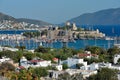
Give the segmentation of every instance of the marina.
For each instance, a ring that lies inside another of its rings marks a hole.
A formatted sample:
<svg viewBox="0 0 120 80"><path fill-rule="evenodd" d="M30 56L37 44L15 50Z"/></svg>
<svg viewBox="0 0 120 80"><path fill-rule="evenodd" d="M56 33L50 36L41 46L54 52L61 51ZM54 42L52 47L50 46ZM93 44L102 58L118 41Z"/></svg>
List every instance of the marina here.
<svg viewBox="0 0 120 80"><path fill-rule="evenodd" d="M28 49L35 49L39 46L47 47L56 48L62 48L63 46L63 42L59 41L50 42L38 41L33 40L35 39L17 40L19 41L14 40L10 40L4 39L6 40L0 40L0 45L3 46L9 46L13 47L20 46L25 46L27 50ZM87 46L98 46L106 49L111 47L114 46L114 45L116 41L112 40L102 40L96 39L98 40L76 40L73 42L69 42L65 43L67 44L67 47L76 49L85 48Z"/></svg>
<svg viewBox="0 0 120 80"><path fill-rule="evenodd" d="M61 48L66 45L67 47L76 49L85 48L87 46L97 46L107 49L116 45L118 45L118 44L120 41L119 37L112 37L114 36L107 37L107 35L104 39L94 38L89 38L75 39L75 40L71 38L70 40L66 39L66 35L63 39L61 38L59 39L58 37L58 41L56 38L55 40L51 38L53 37L50 37L54 35L52 33L51 36L46 39L42 39L41 37L35 38L31 38L23 36L22 37L23 32L28 32L35 31L37 30L16 30L18 31L14 30L0 30L0 46L9 46L14 48L14 47L19 46L23 46L27 47L25 48L29 50L33 49L32 50L37 48L39 46L54 48Z"/></svg>

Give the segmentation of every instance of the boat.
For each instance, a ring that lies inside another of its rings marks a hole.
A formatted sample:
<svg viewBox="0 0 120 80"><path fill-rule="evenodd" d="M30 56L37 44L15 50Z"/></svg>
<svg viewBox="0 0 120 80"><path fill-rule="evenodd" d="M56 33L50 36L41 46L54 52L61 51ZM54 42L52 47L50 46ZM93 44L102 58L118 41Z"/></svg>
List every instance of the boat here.
<svg viewBox="0 0 120 80"><path fill-rule="evenodd" d="M119 49L120 47L120 43L115 43L114 46L118 47Z"/></svg>
<svg viewBox="0 0 120 80"><path fill-rule="evenodd" d="M105 37L105 40L114 40L114 38L110 37Z"/></svg>

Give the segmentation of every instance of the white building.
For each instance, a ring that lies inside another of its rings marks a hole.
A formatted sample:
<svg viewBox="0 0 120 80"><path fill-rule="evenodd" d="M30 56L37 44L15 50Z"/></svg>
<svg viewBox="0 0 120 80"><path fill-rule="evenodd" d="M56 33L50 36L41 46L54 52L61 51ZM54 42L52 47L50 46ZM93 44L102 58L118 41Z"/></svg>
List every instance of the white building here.
<svg viewBox="0 0 120 80"><path fill-rule="evenodd" d="M76 68L76 64L81 63L79 64L83 64L86 69L87 65L87 62L83 62L85 61L83 59L71 58L66 59L68 60L61 61L61 64L65 63L66 64L67 64L69 68Z"/></svg>
<svg viewBox="0 0 120 80"><path fill-rule="evenodd" d="M60 74L64 74L66 72L64 71L60 71L51 70L47 71L49 72L49 77L54 79L58 78Z"/></svg>
<svg viewBox="0 0 120 80"><path fill-rule="evenodd" d="M84 79L87 77L91 76L89 75L97 74L97 71L86 70L74 69L68 69L64 71L59 71L49 70L49 74L50 72L49 77L54 78L58 78L60 74L62 74L67 73L71 76L75 74L82 74Z"/></svg>
<svg viewBox="0 0 120 80"><path fill-rule="evenodd" d="M58 65L56 66L57 70L62 71L63 70L62 65Z"/></svg>
<svg viewBox="0 0 120 80"><path fill-rule="evenodd" d="M107 63L101 62L103 63L93 63L89 65L88 65L87 69L90 70L97 70L101 68L107 68L120 70L120 66L118 65L112 65L112 63Z"/></svg>
<svg viewBox="0 0 120 80"><path fill-rule="evenodd" d="M11 60L10 59L10 58L3 57L0 59L0 63L7 61Z"/></svg>
<svg viewBox="0 0 120 80"><path fill-rule="evenodd" d="M30 66L33 67L44 67L51 66L51 61L41 60L30 60L32 61L28 61L30 62Z"/></svg>
<svg viewBox="0 0 120 80"><path fill-rule="evenodd" d="M24 66L22 67L27 68L29 67L27 59L23 56L20 60L20 66Z"/></svg>
<svg viewBox="0 0 120 80"><path fill-rule="evenodd" d="M14 51L18 51L20 49L15 48L5 47L1 47L0 45L0 51L6 51L4 50Z"/></svg>
<svg viewBox="0 0 120 80"><path fill-rule="evenodd" d="M58 71L62 71L63 69L62 65L60 64L51 64L51 66L56 68Z"/></svg>
<svg viewBox="0 0 120 80"><path fill-rule="evenodd" d="M74 69L67 69L66 72L71 75L77 74L81 73L82 74L84 79L87 77L91 76L89 75L97 74L97 70L92 71L94 70L86 70Z"/></svg>
<svg viewBox="0 0 120 80"><path fill-rule="evenodd" d="M85 51L84 53L80 53L79 52L78 57L83 58L98 58L98 55L97 54L93 54L89 51Z"/></svg>
<svg viewBox="0 0 120 80"><path fill-rule="evenodd" d="M118 65L113 65L109 68L114 69L120 70L120 66Z"/></svg>
<svg viewBox="0 0 120 80"><path fill-rule="evenodd" d="M20 60L20 66L22 66L26 68L31 67L46 67L51 65L51 61L41 60L36 60L38 59L29 61L24 57L23 56Z"/></svg>
<svg viewBox="0 0 120 80"><path fill-rule="evenodd" d="M107 63L101 62L103 63L93 63L89 65L88 66L88 70L97 70L101 68L106 68L104 67L111 68L112 66L112 64L111 63Z"/></svg>
<svg viewBox="0 0 120 80"><path fill-rule="evenodd" d="M117 63L120 58L120 54L115 54L113 60L114 64L118 64Z"/></svg>
<svg viewBox="0 0 120 80"><path fill-rule="evenodd" d="M98 63L93 63L89 65L88 70L98 70L99 68L99 67Z"/></svg>

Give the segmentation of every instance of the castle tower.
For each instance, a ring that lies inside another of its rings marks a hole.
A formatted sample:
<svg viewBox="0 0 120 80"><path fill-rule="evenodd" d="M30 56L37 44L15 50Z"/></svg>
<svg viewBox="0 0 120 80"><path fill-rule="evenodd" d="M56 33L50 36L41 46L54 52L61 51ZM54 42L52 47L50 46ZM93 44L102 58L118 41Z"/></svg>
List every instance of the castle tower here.
<svg viewBox="0 0 120 80"><path fill-rule="evenodd" d="M72 30L77 30L76 24L74 23L73 22Z"/></svg>

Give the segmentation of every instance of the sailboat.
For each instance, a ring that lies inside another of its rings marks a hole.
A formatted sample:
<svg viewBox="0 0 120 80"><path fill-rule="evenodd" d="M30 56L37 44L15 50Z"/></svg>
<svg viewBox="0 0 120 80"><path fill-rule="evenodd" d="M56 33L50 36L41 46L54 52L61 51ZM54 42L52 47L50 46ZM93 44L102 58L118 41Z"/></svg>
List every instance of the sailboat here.
<svg viewBox="0 0 120 80"><path fill-rule="evenodd" d="M114 46L118 46L116 47L120 48L120 42L119 44L116 36ZM112 33L114 33L114 27L112 30Z"/></svg>
<svg viewBox="0 0 120 80"><path fill-rule="evenodd" d="M116 47L120 48L120 43L118 43L117 36L115 40L117 41L114 42L114 46L118 46Z"/></svg>
<svg viewBox="0 0 120 80"><path fill-rule="evenodd" d="M44 43L40 42L39 46L43 46L43 44Z"/></svg>

